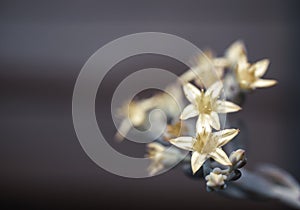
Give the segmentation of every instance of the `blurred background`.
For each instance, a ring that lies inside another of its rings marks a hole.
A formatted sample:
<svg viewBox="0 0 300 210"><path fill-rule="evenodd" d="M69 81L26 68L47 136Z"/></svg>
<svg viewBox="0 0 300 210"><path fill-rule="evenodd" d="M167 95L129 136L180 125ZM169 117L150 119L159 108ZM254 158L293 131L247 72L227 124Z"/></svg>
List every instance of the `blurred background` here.
<svg viewBox="0 0 300 210"><path fill-rule="evenodd" d="M265 77L279 80L278 86L256 91L248 97L242 111L232 116L244 119L250 143L247 143L248 170L254 169L257 164L269 162L284 168L300 180L299 156L300 134L298 123L300 100L298 56L300 43L299 17L297 1L259 0L243 1L211 1L207 0L187 1L76 1L29 1L0 1L0 70L1 85L0 122L1 127L0 154L0 208L5 209L103 209L129 208L134 209L176 208L222 209L289 209L276 201L233 200L214 193L206 193L204 182L190 179L183 174L180 167L156 177L144 179L131 179L119 177L105 171L92 162L80 146L73 127L71 110L73 88L80 70L89 57L99 48L110 41L132 33L152 31L174 34L190 41L201 49L212 48L221 56L225 49L235 40L241 39L246 43L250 62L269 57L271 64ZM110 101L114 90L123 78L131 73L144 68L157 67L179 74L185 71L187 67L171 58L155 55L143 55L126 59L115 66L106 77L99 89L96 104L97 116L100 128L113 147L126 154L141 156L145 153L144 146L129 142L117 145L112 138L116 130L110 117Z"/></svg>

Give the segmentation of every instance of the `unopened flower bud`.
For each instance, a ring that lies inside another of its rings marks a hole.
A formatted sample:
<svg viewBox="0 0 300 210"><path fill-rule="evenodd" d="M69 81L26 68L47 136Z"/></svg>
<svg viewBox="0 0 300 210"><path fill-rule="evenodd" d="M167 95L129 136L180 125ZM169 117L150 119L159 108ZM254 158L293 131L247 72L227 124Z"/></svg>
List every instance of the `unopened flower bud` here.
<svg viewBox="0 0 300 210"><path fill-rule="evenodd" d="M225 181L227 178L227 176L217 172L213 171L210 174L205 177L205 178L207 182L208 183L206 183L208 187L213 188L223 188L224 184L225 186Z"/></svg>
<svg viewBox="0 0 300 210"><path fill-rule="evenodd" d="M241 149L237 149L239 150L234 151L231 153L229 158L232 163L232 165L234 165L238 163L238 162L243 160L245 157L245 150Z"/></svg>

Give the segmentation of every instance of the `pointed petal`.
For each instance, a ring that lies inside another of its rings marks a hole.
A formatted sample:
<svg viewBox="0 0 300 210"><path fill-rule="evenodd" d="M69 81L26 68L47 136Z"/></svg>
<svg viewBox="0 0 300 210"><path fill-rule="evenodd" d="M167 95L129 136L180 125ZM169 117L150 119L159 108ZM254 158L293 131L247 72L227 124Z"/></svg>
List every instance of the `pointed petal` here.
<svg viewBox="0 0 300 210"><path fill-rule="evenodd" d="M209 122L212 127L217 130L220 130L220 122L218 114L215 112L211 112L210 116L210 120Z"/></svg>
<svg viewBox="0 0 300 210"><path fill-rule="evenodd" d="M215 67L220 68L223 70L223 68L229 65L230 63L228 59L227 58L223 58L221 57L219 58L215 58L213 59L213 63Z"/></svg>
<svg viewBox="0 0 300 210"><path fill-rule="evenodd" d="M278 82L276 80L262 79L258 79L258 80L254 82L251 86L251 87L255 89L256 88L260 88L269 87L274 85Z"/></svg>
<svg viewBox="0 0 300 210"><path fill-rule="evenodd" d="M224 129L226 130L222 130L214 133L214 134L218 139L218 147L224 146L226 144L236 136L239 132L239 130L237 129Z"/></svg>
<svg viewBox="0 0 300 210"><path fill-rule="evenodd" d="M177 137L179 138L171 139L170 142L171 143L177 147L182 149L192 151L193 149L194 140L193 137Z"/></svg>
<svg viewBox="0 0 300 210"><path fill-rule="evenodd" d="M226 153L220 148L216 148L215 152L210 153L209 156L219 163L223 165L232 165L232 164L229 159Z"/></svg>
<svg viewBox="0 0 300 210"><path fill-rule="evenodd" d="M208 132L211 132L210 121L208 119L209 115L208 117L206 114L200 114L196 123L196 129L197 133L202 133L204 130Z"/></svg>
<svg viewBox="0 0 300 210"><path fill-rule="evenodd" d="M237 62L236 70L239 72L248 71L248 70L250 66L250 65L247 60L246 58L244 59L239 59L238 64Z"/></svg>
<svg viewBox="0 0 300 210"><path fill-rule="evenodd" d="M219 97L220 94L222 89L223 89L223 86L222 81L217 81L208 88L205 93L208 96L212 96L210 97L215 98Z"/></svg>
<svg viewBox="0 0 300 210"><path fill-rule="evenodd" d="M239 60L240 57L244 55L246 55L246 48L243 42L244 41L238 40L236 41L229 46L225 53L225 56L233 62Z"/></svg>
<svg viewBox="0 0 300 210"><path fill-rule="evenodd" d="M201 93L199 89L190 83L188 83L184 85L183 88L186 98L192 103L195 104L196 102L196 98L201 96Z"/></svg>
<svg viewBox="0 0 300 210"><path fill-rule="evenodd" d="M215 111L218 113L228 113L235 112L241 110L241 107L233 103L228 101L224 101L218 100L216 103Z"/></svg>
<svg viewBox="0 0 300 210"><path fill-rule="evenodd" d="M185 120L196 116L199 115L199 111L196 109L195 105L191 104L187 105L189 106L186 106L182 112L181 116L180 117L181 120Z"/></svg>
<svg viewBox="0 0 300 210"><path fill-rule="evenodd" d="M198 171L206 160L207 159L207 155L205 154L200 154L200 153L196 151L194 152L193 153L191 159L191 165L193 173L194 174Z"/></svg>
<svg viewBox="0 0 300 210"><path fill-rule="evenodd" d="M264 59L260 61L259 61L254 64L253 65L254 69L255 67L255 76L258 77L262 77L265 73L266 72L269 65L269 61L268 59Z"/></svg>

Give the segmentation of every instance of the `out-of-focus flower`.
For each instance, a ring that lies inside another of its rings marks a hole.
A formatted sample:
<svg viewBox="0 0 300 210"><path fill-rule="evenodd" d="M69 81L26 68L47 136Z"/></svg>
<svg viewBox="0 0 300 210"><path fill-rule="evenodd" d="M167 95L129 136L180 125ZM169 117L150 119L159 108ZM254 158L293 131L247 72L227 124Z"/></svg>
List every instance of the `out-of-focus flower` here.
<svg viewBox="0 0 300 210"><path fill-rule="evenodd" d="M227 176L222 174L220 169L219 168L215 168L210 174L205 177L206 183L207 186L213 189L216 189L221 188L225 186L225 181L227 178Z"/></svg>
<svg viewBox="0 0 300 210"><path fill-rule="evenodd" d="M225 53L225 59L227 59L229 66L227 67L235 68L235 67L239 61L243 60L247 61L247 57L246 48L243 42L239 40L231 44L227 49Z"/></svg>
<svg viewBox="0 0 300 210"><path fill-rule="evenodd" d="M123 117L123 119L118 129L117 133L114 137L118 140L123 140L126 135L132 127L142 127L144 124L147 118L147 112L155 107L154 99L152 98L148 98L150 99L146 99L138 101L132 101L124 104L122 108L120 109L118 114L122 117Z"/></svg>
<svg viewBox="0 0 300 210"><path fill-rule="evenodd" d="M180 76L181 82L182 80L184 84L191 81L195 81L196 84L202 87L206 87L210 86L214 83L222 78L222 77L224 73L224 69L228 64L228 63L227 59L223 58L216 58L211 50L207 50L203 52L205 53L199 56L194 67L189 70Z"/></svg>
<svg viewBox="0 0 300 210"><path fill-rule="evenodd" d="M226 129L214 133L208 132L204 129L201 133L197 133L197 137L180 137L170 140L171 143L180 148L186 150L192 151L191 164L192 169L193 173L197 172L208 158L212 158L216 161L223 165L232 165L232 164L227 155L222 149L221 147L228 143L231 140L238 134L239 130L235 129Z"/></svg>
<svg viewBox="0 0 300 210"><path fill-rule="evenodd" d="M241 88L246 90L259 88L268 87L275 85L277 82L276 80L262 79L261 78L265 73L266 72L269 65L269 61L268 59L264 59L252 64L248 63L248 61L244 59L243 59L238 62L236 69L236 76L239 84Z"/></svg>
<svg viewBox="0 0 300 210"><path fill-rule="evenodd" d="M170 85L165 88L164 92L154 96L154 103L157 104L156 108L161 109L167 116L168 117L172 119L178 119L179 116L181 111L181 107L183 106L183 93L178 82Z"/></svg>
<svg viewBox="0 0 300 210"><path fill-rule="evenodd" d="M147 152L149 153L144 156L147 157L151 159L151 162L148 168L149 175L153 175L164 169L165 167L174 165L177 162L183 158L183 154L176 148L172 147L168 148L156 142L152 142L154 143L149 143L147 146Z"/></svg>
<svg viewBox="0 0 300 210"><path fill-rule="evenodd" d="M198 133L203 129L210 131L212 127L219 131L220 127L220 123L218 113L226 113L239 111L241 108L237 105L231 102L219 100L220 94L223 87L222 82L218 81L211 86L204 92L204 90L200 90L196 87L190 83L188 83L182 87L187 98L191 103L183 109L180 119L185 120L199 115L196 126Z"/></svg>
<svg viewBox="0 0 300 210"><path fill-rule="evenodd" d="M275 80L271 80L261 79L261 78L266 72L269 65L269 59L264 59L255 63L251 64L248 61L245 44L241 41L236 41L227 49L225 53L225 57L231 65L228 66L235 70L237 80L239 84L241 89L245 89L246 90L265 87L269 87L274 85L277 83Z"/></svg>
<svg viewBox="0 0 300 210"><path fill-rule="evenodd" d="M147 121L149 112L154 109L158 109L165 113L167 117L172 118L178 118L180 113L183 102L183 95L182 91L179 87L179 84L176 83L166 87L165 92L159 93L149 98L140 100L133 101L125 103L121 109L119 110L118 115L123 119L119 126L118 131L114 137L118 140L123 140L126 135L133 126L139 128L144 127Z"/></svg>
<svg viewBox="0 0 300 210"><path fill-rule="evenodd" d="M183 121L178 121L177 123L173 124L171 124L167 125L166 131L164 133L164 137L166 141L167 139L167 141L171 139L172 138L173 138L183 135L188 132L188 128L187 127L184 123Z"/></svg>

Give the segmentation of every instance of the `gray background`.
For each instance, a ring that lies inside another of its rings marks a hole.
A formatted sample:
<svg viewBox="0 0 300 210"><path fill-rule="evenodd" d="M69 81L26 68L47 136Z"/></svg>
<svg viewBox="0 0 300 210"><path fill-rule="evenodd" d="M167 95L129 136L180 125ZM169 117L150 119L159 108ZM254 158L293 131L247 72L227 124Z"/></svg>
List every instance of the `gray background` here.
<svg viewBox="0 0 300 210"><path fill-rule="evenodd" d="M205 193L203 182L192 180L184 176L179 167L161 176L145 179L127 179L110 174L97 166L89 159L80 146L73 128L71 111L72 93L77 76L85 62L99 47L119 37L137 32L154 31L175 34L192 42L202 49L210 47L221 55L227 46L237 39L243 39L248 46L249 60L254 61L267 57L272 61L266 77L279 79L279 83L276 87L257 91L249 96L241 112L230 117L235 118L244 118L251 143L247 143L248 169L253 169L256 164L267 162L273 163L286 169L300 179L299 158L299 140L300 134L298 126L299 106L299 69L298 64L299 42L299 18L297 1L207 1L95 1L28 1L0 1L0 89L1 93L0 114L1 132L0 151L0 178L1 206L7 208L31 209L60 208L91 208L95 209L110 208L180 208L283 209L288 209L276 201L260 202L231 200L212 193ZM115 131L110 114L110 100L114 89L125 76L142 68L158 67L167 69L178 74L187 69L184 65L167 57L150 55L132 57L120 63L113 68L101 85L97 100L97 115L100 126L113 147L126 154L141 157L144 153L144 146L128 142L117 144L111 139Z"/></svg>

